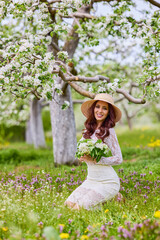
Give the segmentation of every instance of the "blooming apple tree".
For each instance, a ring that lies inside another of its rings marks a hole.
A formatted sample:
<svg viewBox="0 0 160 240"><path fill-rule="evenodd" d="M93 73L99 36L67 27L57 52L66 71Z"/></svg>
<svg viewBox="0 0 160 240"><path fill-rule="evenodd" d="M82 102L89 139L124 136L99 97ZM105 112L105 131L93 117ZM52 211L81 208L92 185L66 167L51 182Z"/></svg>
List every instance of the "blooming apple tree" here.
<svg viewBox="0 0 160 240"><path fill-rule="evenodd" d="M155 10L150 14L149 8L138 21L132 12L136 6L136 1L102 1L98 0L94 1L84 0L75 1L69 0L62 1L56 0L52 1L20 0L11 0L1 1L0 16L2 20L0 36L1 40L0 44L2 61L0 71L0 78L1 82L0 89L1 94L6 92L10 92L18 97L24 98L29 94L34 94L37 99L43 98L52 99L53 87L59 94L63 92L62 86L55 81L57 75L65 82L69 83L75 90L84 95L89 96L94 96L86 92L74 82L88 82L105 81L105 90L110 88L118 93L122 94L131 101L135 101L121 87L117 88L117 80L107 78L107 76L86 77L73 75L70 71L68 63L74 63L74 60L69 59L67 51L63 51L65 48L64 44L68 36L68 33L71 29L71 21L73 25L74 20L74 29L81 47L88 46L95 46L99 44L101 39L107 39L108 37L126 39L130 37L141 39L141 44L144 50L143 67L143 74L137 80L139 87L142 87L142 95L139 101L143 103L148 95L159 95L159 80L158 55L160 47L159 35L160 33L159 27L160 23L159 3L154 1L147 1L155 5ZM96 16L96 4L102 2L112 10L108 13L102 12L100 16ZM48 51L48 44L52 44L57 54L53 56L53 51ZM51 40L55 35L58 40L58 45ZM70 21L64 21L69 18Z"/></svg>
<svg viewBox="0 0 160 240"><path fill-rule="evenodd" d="M102 84L102 88L98 91L121 95L129 101L138 104L145 103L147 99L158 97L160 93L159 55L160 45L159 37L160 33L160 4L154 0L142 1L149 7L146 9L137 10L137 5L139 1L121 0L25 0L8 0L4 1L0 0L0 16L1 20L0 27L0 95L10 93L17 97L26 98L29 94L33 94L37 100L43 98L51 100L51 114L53 125L54 149L59 149L58 144L66 147L54 154L56 162L66 163L73 162L73 157L76 150L75 129L70 87L82 95L88 97L93 98L97 92L97 88L91 88L91 84ZM96 49L97 46L103 46L103 42L107 43L108 47L104 45L105 49L114 53L115 49L110 45L110 41L125 42L131 39L139 40L139 45L142 50L142 70L140 75L136 77L134 85L138 89L138 94L135 95L125 87L123 76L120 80L118 77L110 78L107 74L95 75L94 73L81 75L77 72L81 61L86 56L81 56L80 52L86 54L84 50L87 46L90 50ZM60 126L59 118L65 120L65 125ZM64 113L59 109L61 105L63 109L69 107ZM73 153L71 157L70 152Z"/></svg>

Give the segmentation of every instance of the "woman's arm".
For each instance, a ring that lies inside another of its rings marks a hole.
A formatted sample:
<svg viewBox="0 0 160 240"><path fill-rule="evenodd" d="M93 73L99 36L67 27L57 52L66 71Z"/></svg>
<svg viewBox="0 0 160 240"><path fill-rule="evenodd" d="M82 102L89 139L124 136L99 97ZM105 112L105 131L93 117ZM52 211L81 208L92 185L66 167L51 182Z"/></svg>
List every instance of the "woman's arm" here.
<svg viewBox="0 0 160 240"><path fill-rule="evenodd" d="M113 128L110 128L110 135L107 137L106 137L104 141L111 151L112 155L111 157L102 157L98 163L95 164L99 165L97 164L102 165L117 165L121 163L122 163L123 159L122 160L122 155L121 151L117 138L115 131Z"/></svg>

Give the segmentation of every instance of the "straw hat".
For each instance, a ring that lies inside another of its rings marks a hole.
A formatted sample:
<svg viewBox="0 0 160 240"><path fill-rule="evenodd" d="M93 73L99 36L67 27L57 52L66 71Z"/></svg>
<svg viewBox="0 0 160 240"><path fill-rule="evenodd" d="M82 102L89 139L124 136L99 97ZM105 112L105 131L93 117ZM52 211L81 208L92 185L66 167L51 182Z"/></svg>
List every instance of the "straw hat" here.
<svg viewBox="0 0 160 240"><path fill-rule="evenodd" d="M122 114L120 109L114 105L114 101L111 95L104 93L99 93L101 94L97 94L94 99L90 100L88 100L81 105L81 110L85 117L86 115L87 119L89 117L88 112L89 109L95 101L100 101L98 100L106 102L112 105L113 108L116 116L115 122L118 122L121 118L121 116Z"/></svg>

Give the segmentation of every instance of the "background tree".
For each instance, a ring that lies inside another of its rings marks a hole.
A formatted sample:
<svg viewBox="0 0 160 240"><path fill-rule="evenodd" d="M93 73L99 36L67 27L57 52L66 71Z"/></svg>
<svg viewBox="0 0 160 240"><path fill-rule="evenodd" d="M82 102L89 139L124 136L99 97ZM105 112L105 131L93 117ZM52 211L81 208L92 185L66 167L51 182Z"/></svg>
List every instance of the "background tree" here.
<svg viewBox="0 0 160 240"><path fill-rule="evenodd" d="M30 99L30 100L27 98L22 100L20 99L16 99L13 95L9 94L5 95L1 96L0 109L0 124L4 126L4 127L19 126L25 127L25 137L26 143L30 144L34 144L35 149L36 148L41 147L46 147L44 132L42 120L42 113L41 115L42 108L48 104L43 101L43 99L39 100L35 99Z"/></svg>

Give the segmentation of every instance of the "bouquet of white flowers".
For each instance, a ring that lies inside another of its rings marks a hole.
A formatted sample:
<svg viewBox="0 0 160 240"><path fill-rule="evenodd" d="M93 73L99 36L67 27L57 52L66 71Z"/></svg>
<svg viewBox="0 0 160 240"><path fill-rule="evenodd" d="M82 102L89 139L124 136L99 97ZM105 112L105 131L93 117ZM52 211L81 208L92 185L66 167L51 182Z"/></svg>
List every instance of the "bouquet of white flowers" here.
<svg viewBox="0 0 160 240"><path fill-rule="evenodd" d="M101 139L99 139L96 141L92 139L86 139L84 140L80 140L77 145L77 151L75 157L80 158L80 157L86 155L90 155L94 160L95 158L98 163L101 158L102 157L108 157L110 152L110 151L107 145L103 143Z"/></svg>

